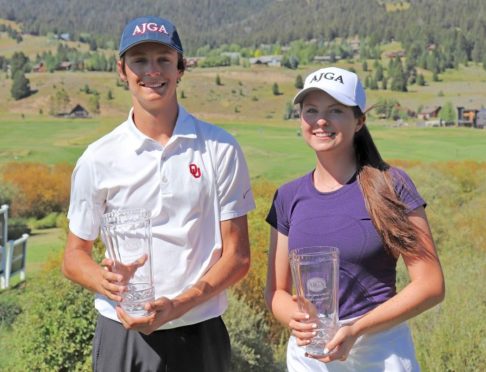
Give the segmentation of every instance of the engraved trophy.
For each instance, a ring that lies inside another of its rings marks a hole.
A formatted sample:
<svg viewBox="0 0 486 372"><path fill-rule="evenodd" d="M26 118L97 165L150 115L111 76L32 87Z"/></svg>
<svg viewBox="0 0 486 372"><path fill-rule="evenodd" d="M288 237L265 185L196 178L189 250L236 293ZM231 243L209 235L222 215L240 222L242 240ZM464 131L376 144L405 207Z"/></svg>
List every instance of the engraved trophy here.
<svg viewBox="0 0 486 372"><path fill-rule="evenodd" d="M120 284L126 286L126 290L121 294L122 298L120 305L130 316L146 316L145 304L154 300L154 292L152 268L152 239L150 213L143 209L128 209L124 210L115 210L103 215L101 228L102 238L107 250L108 257L114 261L111 271L122 274L123 278Z"/></svg>
<svg viewBox="0 0 486 372"><path fill-rule="evenodd" d="M299 310L310 315L307 322L317 323L317 327L314 331L318 332L309 345L306 345L306 352L315 355L325 355L325 346L332 338L339 328L338 306L339 278L339 251L336 247L319 246L314 247L306 247L295 249L290 252L290 262L292 277L296 292Z"/></svg>

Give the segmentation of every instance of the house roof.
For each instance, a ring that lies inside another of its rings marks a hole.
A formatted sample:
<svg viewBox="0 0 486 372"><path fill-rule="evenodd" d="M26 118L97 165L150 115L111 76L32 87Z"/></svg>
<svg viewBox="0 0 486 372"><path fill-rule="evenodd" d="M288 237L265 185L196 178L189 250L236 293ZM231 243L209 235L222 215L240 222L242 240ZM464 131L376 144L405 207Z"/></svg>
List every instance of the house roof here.
<svg viewBox="0 0 486 372"><path fill-rule="evenodd" d="M428 107L430 106L425 106L420 112L420 114L428 114L433 113L441 109L441 106L434 106Z"/></svg>
<svg viewBox="0 0 486 372"><path fill-rule="evenodd" d="M87 113L89 112L84 108L84 107L79 104L77 104L70 112L70 114L77 112L83 111Z"/></svg>

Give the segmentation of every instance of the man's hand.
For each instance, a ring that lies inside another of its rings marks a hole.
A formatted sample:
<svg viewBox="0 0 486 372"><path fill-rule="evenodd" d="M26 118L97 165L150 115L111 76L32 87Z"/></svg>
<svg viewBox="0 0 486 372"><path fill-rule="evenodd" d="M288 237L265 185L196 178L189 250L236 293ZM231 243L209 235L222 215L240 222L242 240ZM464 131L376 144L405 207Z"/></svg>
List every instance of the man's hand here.
<svg viewBox="0 0 486 372"><path fill-rule="evenodd" d="M171 320L178 318L182 314L178 314L174 302L166 297L161 297L154 301L145 304L145 309L149 315L140 317L132 317L125 312L121 306L116 306L116 311L119 319L126 329L138 331L147 335L150 334L164 324Z"/></svg>

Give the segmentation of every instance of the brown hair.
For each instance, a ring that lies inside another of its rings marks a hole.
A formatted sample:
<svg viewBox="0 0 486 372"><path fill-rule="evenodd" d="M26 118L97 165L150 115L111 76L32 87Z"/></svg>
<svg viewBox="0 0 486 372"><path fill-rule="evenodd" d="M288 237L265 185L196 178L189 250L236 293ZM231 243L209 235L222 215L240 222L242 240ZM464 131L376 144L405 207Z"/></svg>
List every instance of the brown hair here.
<svg viewBox="0 0 486 372"><path fill-rule="evenodd" d="M393 256L397 257L401 254L412 256L416 254L417 234L415 227L409 220L406 206L399 198L394 187L393 177L390 173L390 166L382 158L367 128L364 124L361 129L355 134L354 143L358 169L358 182L363 193L366 207L373 223L383 241L385 247ZM356 119L364 116L363 112L356 106L353 110Z"/></svg>

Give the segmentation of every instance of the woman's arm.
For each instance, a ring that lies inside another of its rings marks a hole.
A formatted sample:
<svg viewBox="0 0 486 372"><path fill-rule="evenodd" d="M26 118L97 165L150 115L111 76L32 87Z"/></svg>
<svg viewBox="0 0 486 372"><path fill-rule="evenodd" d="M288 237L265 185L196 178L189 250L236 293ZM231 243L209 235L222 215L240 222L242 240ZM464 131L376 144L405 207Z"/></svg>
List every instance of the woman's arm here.
<svg viewBox="0 0 486 372"><path fill-rule="evenodd" d="M313 332L314 325L302 322L309 318L307 313L300 312L296 301L292 294L292 280L288 256L288 237L279 232L275 229L271 227L270 240L270 246L268 262L267 279L265 291L265 296L266 304L277 320L281 322L285 327L289 327L297 340L298 345L307 345L315 334Z"/></svg>
<svg viewBox="0 0 486 372"><path fill-rule="evenodd" d="M410 280L409 284L393 297L371 311L351 325L342 327L331 341L327 345L327 349L332 350L338 346L335 352L320 360L327 362L336 359L345 360L358 336L381 331L390 328L419 314L441 302L445 294L445 287L443 274L424 208L420 207L410 213L409 219L416 226L418 233L418 241L420 245L418 253L415 257L408 256L403 258L409 274Z"/></svg>

